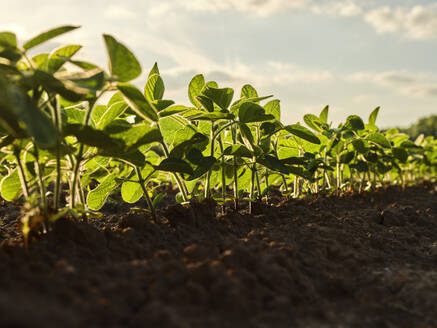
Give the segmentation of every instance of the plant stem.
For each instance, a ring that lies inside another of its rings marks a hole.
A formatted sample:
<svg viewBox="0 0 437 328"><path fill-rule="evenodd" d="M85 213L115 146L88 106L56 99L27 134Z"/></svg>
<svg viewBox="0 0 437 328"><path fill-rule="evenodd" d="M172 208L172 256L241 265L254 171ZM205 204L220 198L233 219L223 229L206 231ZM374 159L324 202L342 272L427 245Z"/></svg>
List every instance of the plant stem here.
<svg viewBox="0 0 437 328"><path fill-rule="evenodd" d="M20 181L23 192L23 194L26 200L28 200L29 196L29 190L27 181L25 175L24 167L23 166L20 157L20 151L18 148L14 148L14 155L16 159L17 163L18 170L19 176Z"/></svg>
<svg viewBox="0 0 437 328"><path fill-rule="evenodd" d="M186 186L178 175L177 173L172 173L172 174L175 179L179 189L182 194L182 195L184 202L188 202L188 193L187 188ZM164 140L162 140L161 145L166 158L170 157L169 156L169 150ZM157 128L161 131L159 124L157 122Z"/></svg>
<svg viewBox="0 0 437 328"><path fill-rule="evenodd" d="M207 173L205 183L205 198L209 198L210 196L210 178L212 170L212 168L210 168ZM215 146L214 138L215 140L214 131L214 121L211 121L211 127L210 136L211 142L210 146L211 148L210 152L211 156L214 156L214 144Z"/></svg>
<svg viewBox="0 0 437 328"><path fill-rule="evenodd" d="M258 196L257 194L258 201L261 201L261 189L259 176L257 170L256 163L255 161L254 168L255 175L257 186Z"/></svg>
<svg viewBox="0 0 437 328"><path fill-rule="evenodd" d="M84 144L82 143L81 142L79 150L73 170L73 174L71 190L70 195L70 207L73 208L75 207L76 191L78 176L81 162L83 158L82 159L84 148ZM88 107L85 116L83 124L87 126L91 117L92 110L97 100L98 99L94 99L91 101L89 101Z"/></svg>
<svg viewBox="0 0 437 328"><path fill-rule="evenodd" d="M222 153L222 157L221 161L222 167L222 196L223 202L222 211L223 215L225 212L226 194L226 182L225 167L226 169L225 162L225 158L223 154L224 150L223 142L221 136L218 140L220 148L220 152Z"/></svg>
<svg viewBox="0 0 437 328"><path fill-rule="evenodd" d="M252 214L253 206L253 202L255 178L255 167L254 169L255 164L254 164L251 169L251 177L250 192L249 209L249 214ZM253 157L252 159L254 163L255 163L255 158Z"/></svg>
<svg viewBox="0 0 437 328"><path fill-rule="evenodd" d="M39 157L39 153L36 144L34 144L35 156L36 160L35 167L37 175L41 198L43 210L43 214L46 220L48 217L48 208L45 185L43 179L43 167L40 162Z"/></svg>
<svg viewBox="0 0 437 328"><path fill-rule="evenodd" d="M298 198L299 194L298 188L299 190L298 181L298 177L296 174L295 178L293 188L294 186L293 190L294 188L294 193L293 197L296 198Z"/></svg>
<svg viewBox="0 0 437 328"><path fill-rule="evenodd" d="M51 99L56 102L53 105L50 98L47 102L52 114L52 118L55 126L57 130L58 134L56 142L56 177L54 195L55 195L54 200L54 207L56 213L59 208L60 197L61 181L61 174L62 176L61 167L60 142L59 138L61 134L61 130L62 126L61 121L59 107L59 101L56 101L56 98Z"/></svg>
<svg viewBox="0 0 437 328"><path fill-rule="evenodd" d="M234 207L235 211L238 211L239 207L238 198L238 177L237 160L235 156L233 156L233 166L234 186ZM236 143L236 132L234 127L232 127L231 130L233 145L237 144Z"/></svg>
<svg viewBox="0 0 437 328"><path fill-rule="evenodd" d="M269 176L269 171L266 167L265 177L266 189L267 190L266 195L266 202L268 205L269 199L269 180L268 182Z"/></svg>
<svg viewBox="0 0 437 328"><path fill-rule="evenodd" d="M287 182L285 177L284 174L281 173L280 175L281 175L283 181L284 189L285 187L285 192L287 195L288 198L288 194L289 192Z"/></svg>
<svg viewBox="0 0 437 328"><path fill-rule="evenodd" d="M145 185L146 181L144 181L142 176L141 171L138 167L135 167L135 170L141 187L143 191L144 196L147 204L151 212L153 220L156 222L157 222L156 217L156 213L149 195Z"/></svg>

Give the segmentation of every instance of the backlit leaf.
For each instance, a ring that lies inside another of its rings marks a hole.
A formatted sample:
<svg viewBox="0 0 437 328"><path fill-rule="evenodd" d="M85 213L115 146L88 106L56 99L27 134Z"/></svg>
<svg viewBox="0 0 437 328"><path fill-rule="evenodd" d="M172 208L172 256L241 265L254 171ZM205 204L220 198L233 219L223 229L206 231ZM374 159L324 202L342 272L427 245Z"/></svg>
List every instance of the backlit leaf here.
<svg viewBox="0 0 437 328"><path fill-rule="evenodd" d="M17 168L16 170L11 171L9 175L8 175L2 179L0 185L1 197L7 201L12 201L18 199L22 193L22 191L21 184Z"/></svg>
<svg viewBox="0 0 437 328"><path fill-rule="evenodd" d="M77 26L65 25L66 26L61 26L47 31L40 34L28 41L22 46L26 50L28 50L34 47L51 39L60 35L76 29L80 27L81 26Z"/></svg>
<svg viewBox="0 0 437 328"><path fill-rule="evenodd" d="M126 83L118 83L117 86L118 89L122 94L125 100L132 109L142 118L152 122L156 122L160 119L154 109L146 99L142 93L134 86L130 84Z"/></svg>
<svg viewBox="0 0 437 328"><path fill-rule="evenodd" d="M94 189L89 192L87 196L87 204L90 209L96 211L101 209L106 201L107 198L110 194L119 184L116 179L118 175L117 173L112 173L103 179L101 183Z"/></svg>
<svg viewBox="0 0 437 328"><path fill-rule="evenodd" d="M103 36L105 43L109 59L109 68L111 75L116 76L120 82L126 82L130 81L134 79L140 75L142 71L141 67L138 61L132 52L124 45L118 41L110 35L104 34Z"/></svg>
<svg viewBox="0 0 437 328"><path fill-rule="evenodd" d="M312 132L308 129L298 124L291 124L293 125L288 125L284 127L285 130L290 133L311 143L316 144L320 144L320 139Z"/></svg>

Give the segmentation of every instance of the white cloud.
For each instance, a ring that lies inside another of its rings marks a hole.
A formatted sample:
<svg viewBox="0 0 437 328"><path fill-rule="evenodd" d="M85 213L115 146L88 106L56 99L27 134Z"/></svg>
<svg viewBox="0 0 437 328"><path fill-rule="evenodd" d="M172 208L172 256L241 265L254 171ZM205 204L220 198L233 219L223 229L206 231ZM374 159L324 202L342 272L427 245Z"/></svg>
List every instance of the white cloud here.
<svg viewBox="0 0 437 328"><path fill-rule="evenodd" d="M279 62L268 62L268 67L271 74L272 74L271 81L276 84L287 83L303 83L320 82L327 81L333 79L332 73L326 70L318 70L304 69L292 64Z"/></svg>
<svg viewBox="0 0 437 328"><path fill-rule="evenodd" d="M105 17L110 19L119 20L123 20L132 19L137 17L137 14L133 11L121 5L115 4L111 4L105 9L104 14Z"/></svg>
<svg viewBox="0 0 437 328"><path fill-rule="evenodd" d="M188 1L182 0L181 2L184 7L189 10L200 11L210 11L233 10L244 12L250 12L262 16L266 16L284 9L297 8L303 8L312 0L196 0Z"/></svg>
<svg viewBox="0 0 437 328"><path fill-rule="evenodd" d="M303 10L311 12L318 15L350 17L359 17L374 28L379 34L399 32L408 38L417 39L431 39L437 37L437 3L425 5L417 5L412 7L402 6L392 6L388 5L380 7L375 7L374 2L351 0L194 0L190 1L182 0L178 0L178 6L174 5L172 9L166 8L168 10L178 10L182 8L189 11L207 11L211 12L226 11L236 11L248 13L263 17L290 10Z"/></svg>
<svg viewBox="0 0 437 328"><path fill-rule="evenodd" d="M399 32L403 33L406 37L414 39L423 39L421 40L436 38L437 36L437 4L430 4L428 5L417 5L411 8L399 7L392 7L386 6L371 10L364 15L364 20L374 27L378 33L388 33Z"/></svg>
<svg viewBox="0 0 437 328"><path fill-rule="evenodd" d="M309 10L315 14L337 16L354 16L359 15L362 11L361 7L353 0L272 0L195 0L189 1L181 0L180 4L187 10L200 11L210 11L214 12L226 10L232 10L251 13L260 16L267 16L287 10L296 10L298 9Z"/></svg>
<svg viewBox="0 0 437 328"><path fill-rule="evenodd" d="M172 7L172 5L168 3L164 2L162 2L162 3L151 6L148 12L149 17L157 18L165 15L171 11Z"/></svg>
<svg viewBox="0 0 437 328"><path fill-rule="evenodd" d="M404 71L388 71L386 72L358 72L347 77L347 80L354 82L369 83L378 86L389 88L407 96L418 97L422 98L429 97L437 97L437 76L424 73L412 73Z"/></svg>
<svg viewBox="0 0 437 328"><path fill-rule="evenodd" d="M364 10L359 6L352 0L347 1L338 1L324 2L318 3L320 2L314 2L311 8L313 13L322 15L326 14L332 16L342 16L347 17L356 16L360 15Z"/></svg>

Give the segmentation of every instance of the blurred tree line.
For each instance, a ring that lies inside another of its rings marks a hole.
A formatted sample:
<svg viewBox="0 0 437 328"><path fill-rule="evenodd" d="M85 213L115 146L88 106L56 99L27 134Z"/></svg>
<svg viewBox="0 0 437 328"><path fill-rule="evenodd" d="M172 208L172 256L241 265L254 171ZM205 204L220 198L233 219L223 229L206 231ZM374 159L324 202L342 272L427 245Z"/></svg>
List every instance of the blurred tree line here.
<svg viewBox="0 0 437 328"><path fill-rule="evenodd" d="M421 118L415 123L406 128L399 128L400 131L409 134L414 141L420 134L424 134L426 138L426 136L433 136L437 139L437 115L432 115L430 116Z"/></svg>

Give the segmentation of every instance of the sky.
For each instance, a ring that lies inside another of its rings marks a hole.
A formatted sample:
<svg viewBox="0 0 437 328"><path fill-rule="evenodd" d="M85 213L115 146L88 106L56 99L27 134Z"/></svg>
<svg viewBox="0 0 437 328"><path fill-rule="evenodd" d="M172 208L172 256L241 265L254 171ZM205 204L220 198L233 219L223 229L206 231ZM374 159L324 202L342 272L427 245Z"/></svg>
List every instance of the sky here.
<svg viewBox="0 0 437 328"><path fill-rule="evenodd" d="M39 2L28 0L8 1L7 10L0 11L0 31L8 30L16 33L20 40L24 41L52 27L68 24L81 25L81 29L64 35L36 48L36 52L48 52L57 47L68 44L80 44L84 46L76 58L88 59L106 69L107 57L101 35L105 33L111 34L130 48L142 64L143 74L133 83L143 87L149 70L157 61L166 86L165 98L188 105L187 86L193 76L202 72L206 79L217 81L220 87L233 87L237 96L245 83L253 84L260 95L272 95L281 100L282 119L286 123L300 122L306 113L318 114L326 104L330 106L330 120L335 124L356 113L366 119L375 107L382 106L377 123L382 127L407 126L421 117L437 113L437 1L423 0L120 0L46 0Z"/></svg>

